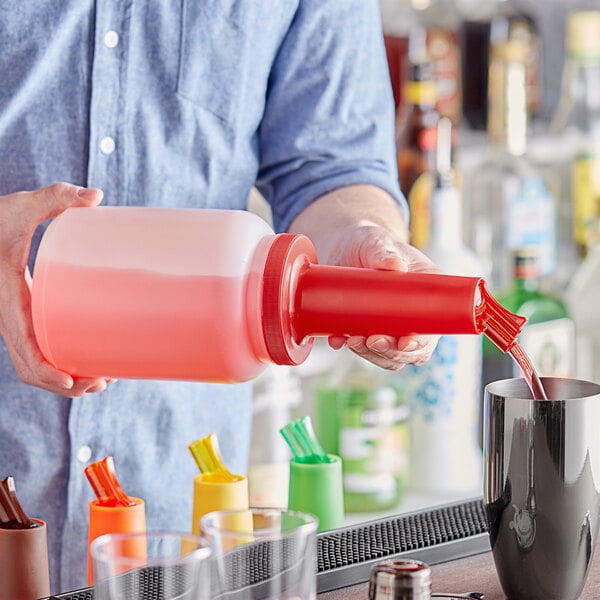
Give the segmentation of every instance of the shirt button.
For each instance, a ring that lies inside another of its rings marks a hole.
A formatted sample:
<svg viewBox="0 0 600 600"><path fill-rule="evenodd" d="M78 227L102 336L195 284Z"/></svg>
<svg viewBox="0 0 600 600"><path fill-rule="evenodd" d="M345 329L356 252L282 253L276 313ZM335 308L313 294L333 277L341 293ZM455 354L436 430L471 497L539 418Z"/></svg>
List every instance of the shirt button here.
<svg viewBox="0 0 600 600"><path fill-rule="evenodd" d="M76 453L76 457L79 462L84 463L88 462L92 456L92 452L91 448L87 445L82 445L84 446L79 447Z"/></svg>
<svg viewBox="0 0 600 600"><path fill-rule="evenodd" d="M106 136L102 138L100 142L100 149L102 153L108 155L113 153L115 149L115 140L111 137Z"/></svg>
<svg viewBox="0 0 600 600"><path fill-rule="evenodd" d="M119 41L119 36L117 32L113 30L110 30L105 33L104 40L105 45L109 48L114 48L118 45Z"/></svg>

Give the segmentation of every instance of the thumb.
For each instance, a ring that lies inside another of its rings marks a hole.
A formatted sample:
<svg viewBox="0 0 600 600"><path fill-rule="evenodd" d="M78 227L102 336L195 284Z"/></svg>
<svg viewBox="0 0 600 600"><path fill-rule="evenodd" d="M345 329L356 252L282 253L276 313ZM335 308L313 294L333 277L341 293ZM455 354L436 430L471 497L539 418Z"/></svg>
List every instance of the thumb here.
<svg viewBox="0 0 600 600"><path fill-rule="evenodd" d="M399 248L398 242L385 232L378 231L376 234L364 239L361 245L361 261L363 265L370 268L386 270L406 271L409 269L409 265Z"/></svg>
<svg viewBox="0 0 600 600"><path fill-rule="evenodd" d="M68 208L75 207L97 206L102 200L103 192L95 188L86 188L66 183L60 182L29 192L21 192L22 208L26 213L24 221L37 224L45 220L54 218Z"/></svg>
<svg viewBox="0 0 600 600"><path fill-rule="evenodd" d="M68 208L78 206L94 206L100 203L102 199L102 191L97 189L88 189L66 183L56 183L49 186L33 191L20 192L0 197L0 257L6 265L10 265L19 272L27 263L31 240L36 227L44 221L55 217Z"/></svg>

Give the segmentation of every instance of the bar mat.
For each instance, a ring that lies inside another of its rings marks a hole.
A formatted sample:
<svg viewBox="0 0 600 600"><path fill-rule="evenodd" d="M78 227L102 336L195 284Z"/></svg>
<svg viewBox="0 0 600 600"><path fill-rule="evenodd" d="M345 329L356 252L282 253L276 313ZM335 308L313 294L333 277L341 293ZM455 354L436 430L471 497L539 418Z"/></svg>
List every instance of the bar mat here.
<svg viewBox="0 0 600 600"><path fill-rule="evenodd" d="M484 507L481 499L473 499L416 512L400 514L318 534L317 565L317 588L319 593L368 581L371 567L381 560L400 557L417 559L432 564L458 559L490 550ZM234 569L235 579L232 583L232 589L244 588L240 598L260 598L260 582L271 575L266 561L259 559L250 563L257 566L250 572L244 572ZM51 597L43 600L93 600L94 596L92 587ZM149 573L140 596L144 600L154 600L160 586L154 574ZM249 551L257 552L256 548Z"/></svg>
<svg viewBox="0 0 600 600"><path fill-rule="evenodd" d="M430 565L489 551L490 547L484 508L482 499L473 499L468 501L445 505L427 510L362 523L349 527L319 534L318 545L318 567L317 584L319 593L364 582L369 580L370 571L374 564L386 559L401 557L421 560Z"/></svg>

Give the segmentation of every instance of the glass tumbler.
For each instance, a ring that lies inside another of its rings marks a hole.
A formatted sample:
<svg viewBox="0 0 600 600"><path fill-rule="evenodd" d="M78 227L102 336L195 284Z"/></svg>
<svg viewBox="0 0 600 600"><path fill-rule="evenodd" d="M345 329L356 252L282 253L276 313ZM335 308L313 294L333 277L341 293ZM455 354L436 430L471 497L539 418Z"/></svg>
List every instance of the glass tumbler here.
<svg viewBox="0 0 600 600"><path fill-rule="evenodd" d="M92 558L94 567L94 600L210 600L210 550L206 541L199 537L190 534L168 531L149 531L134 533L115 533L102 535L94 540L91 545Z"/></svg>

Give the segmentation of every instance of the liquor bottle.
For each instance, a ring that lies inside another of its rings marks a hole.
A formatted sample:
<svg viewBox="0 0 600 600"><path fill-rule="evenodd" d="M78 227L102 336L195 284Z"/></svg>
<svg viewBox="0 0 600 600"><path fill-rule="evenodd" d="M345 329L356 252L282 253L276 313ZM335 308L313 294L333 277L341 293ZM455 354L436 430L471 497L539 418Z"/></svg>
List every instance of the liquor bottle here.
<svg viewBox="0 0 600 600"><path fill-rule="evenodd" d="M326 452L341 456L343 468L344 507L347 512L374 512L398 506L405 490L408 473L408 410L401 387L393 381L398 378L391 373L365 361L348 351L339 352L334 368L316 385L314 398L315 408L315 428Z"/></svg>
<svg viewBox="0 0 600 600"><path fill-rule="evenodd" d="M600 252L600 244L594 243L589 246L589 251L573 275L565 292L565 301L575 324L576 338L576 356L575 377L600 382L600 312L598 308L600 304Z"/></svg>
<svg viewBox="0 0 600 600"><path fill-rule="evenodd" d="M590 243L595 243L600 235L600 212L599 208L600 188L600 11L580 11L569 14L566 24L566 59L562 77L561 95L550 125L550 131L555 137L554 146L559 153L557 162L560 173L559 224L561 257L564 256L561 283L568 283L568 278L587 251Z"/></svg>
<svg viewBox="0 0 600 600"><path fill-rule="evenodd" d="M403 104L397 118L396 127L397 158L401 190L407 198L413 184L420 174L435 167L435 135L439 114L434 107L438 96L432 62L425 60L410 63L410 72L402 88Z"/></svg>
<svg viewBox="0 0 600 600"><path fill-rule="evenodd" d="M424 365L407 368L405 382L410 411L410 486L412 490L440 493L477 493L481 485L482 458L479 443L479 414L482 359L482 344L480 340L465 336L446 335L441 337L431 359ZM451 122L443 117L438 126L437 163L434 188L431 197L431 234L424 252L446 272L457 275L485 275L483 265L473 251L464 244L462 233L462 203L461 192L455 185L451 159Z"/></svg>
<svg viewBox="0 0 600 600"><path fill-rule="evenodd" d="M425 2L412 1L417 20L417 28L412 29L413 36L419 27L424 30L423 42L426 55L433 65L434 76L438 92L435 108L441 116L450 118L453 124L459 124L462 118L462 89L461 52L459 35L460 15L453 0L433 0Z"/></svg>
<svg viewBox="0 0 600 600"><path fill-rule="evenodd" d="M410 203L412 187L423 173L432 172L435 168L436 129L439 118L439 114L435 108L437 97L437 87L432 63L428 61L411 63L411 75L403 86L403 105L398 114L396 129L397 160L401 190ZM422 203L410 205L411 213L410 231L412 243L419 248L423 247L427 239L428 219L428 207Z"/></svg>
<svg viewBox="0 0 600 600"><path fill-rule="evenodd" d="M541 174L527 158L527 130L528 122L525 77L526 46L519 40L510 40L492 47L489 80L488 150L485 159L474 171L464 176L466 236L467 243L484 261L490 276L488 281L494 293L505 290L511 279L511 252L524 246L534 246L539 254L542 277L554 273L556 262L556 213L555 200L549 193Z"/></svg>
<svg viewBox="0 0 600 600"><path fill-rule="evenodd" d="M425 4L414 0L379 0L386 52L397 111L401 109L405 99L403 95L403 83L410 77L409 52L415 61L415 44L421 46L418 50L422 58L426 57L432 62L434 75L439 91L435 105L440 114L447 116L457 123L461 120L462 103L461 96L461 58L459 36L460 16L452 0L433 0Z"/></svg>
<svg viewBox="0 0 600 600"><path fill-rule="evenodd" d="M520 343L539 375L544 376L570 377L574 375L575 363L575 328L566 305L563 300L544 291L541 286L539 262L536 250L531 248L521 248L516 250L513 256L514 264L514 280L506 292L497 296L500 303L509 310L515 310L528 319L519 337ZM507 356L500 352L496 352L492 344L487 344L484 339L484 358L483 385L495 380L520 376L517 365Z"/></svg>
<svg viewBox="0 0 600 600"><path fill-rule="evenodd" d="M463 116L467 124L474 129L486 129L489 112L488 103L488 78L492 47L512 39L522 40L527 47L526 62L526 77L528 112L534 115L540 104L542 84L541 55L541 38L537 24L533 17L520 6L516 6L511 0L494 0L494 2L483 2L478 4L479 11L466 17L463 21L460 28L462 64L462 72L469 75L462 79Z"/></svg>
<svg viewBox="0 0 600 600"><path fill-rule="evenodd" d="M379 0L386 53L395 104L397 111L402 102L402 85L405 78L406 63L408 52L410 31L417 25L417 18L411 0Z"/></svg>

